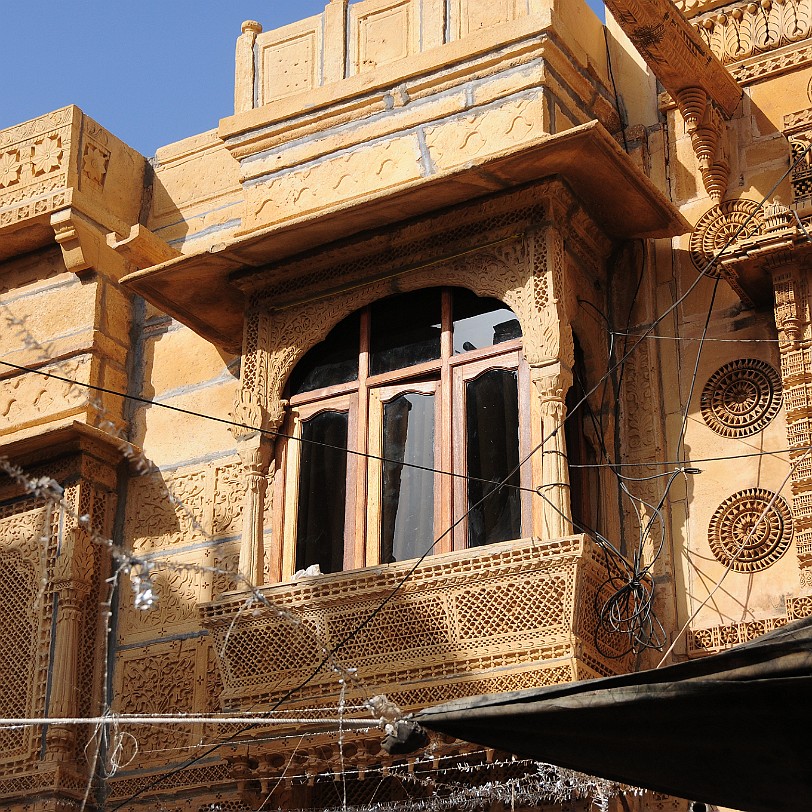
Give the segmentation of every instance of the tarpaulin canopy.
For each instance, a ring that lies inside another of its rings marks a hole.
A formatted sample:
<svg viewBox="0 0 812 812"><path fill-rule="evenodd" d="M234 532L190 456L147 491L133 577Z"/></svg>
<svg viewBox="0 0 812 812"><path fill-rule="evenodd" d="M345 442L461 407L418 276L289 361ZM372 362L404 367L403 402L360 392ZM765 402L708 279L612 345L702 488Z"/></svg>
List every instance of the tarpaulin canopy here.
<svg viewBox="0 0 812 812"><path fill-rule="evenodd" d="M812 808L812 618L807 618L722 653L656 670L537 689L458 700L416 713L413 720L424 728L566 768L687 799L752 812L795 812Z"/></svg>

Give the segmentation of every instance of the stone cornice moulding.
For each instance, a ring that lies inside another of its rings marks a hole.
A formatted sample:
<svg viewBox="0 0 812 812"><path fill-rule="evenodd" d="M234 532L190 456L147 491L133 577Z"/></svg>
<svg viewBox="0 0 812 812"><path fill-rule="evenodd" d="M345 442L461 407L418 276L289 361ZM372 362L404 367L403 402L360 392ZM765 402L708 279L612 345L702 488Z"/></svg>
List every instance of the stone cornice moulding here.
<svg viewBox="0 0 812 812"><path fill-rule="evenodd" d="M384 228L424 214L559 174L611 238L670 236L688 231L688 224L671 203L637 167L600 123L593 121L554 136L543 134L528 139L509 150L453 165L399 186L373 190L353 200L327 204L317 210L296 214L239 236L209 251L185 255L124 277L121 283L211 341L238 352L242 344L245 297L234 283L234 275L312 250L366 230Z"/></svg>
<svg viewBox="0 0 812 812"><path fill-rule="evenodd" d="M218 132L233 156L242 161L265 150L379 113L425 99L473 80L491 75L496 71L539 58L549 58L559 73L564 72L573 90L592 107L592 115L612 132L619 128L619 121L607 87L588 64L587 56L572 53L577 46L556 15L548 10L547 14L524 17L479 35L475 50L466 39L449 43L442 47L382 66L372 71L287 97L221 120Z"/></svg>

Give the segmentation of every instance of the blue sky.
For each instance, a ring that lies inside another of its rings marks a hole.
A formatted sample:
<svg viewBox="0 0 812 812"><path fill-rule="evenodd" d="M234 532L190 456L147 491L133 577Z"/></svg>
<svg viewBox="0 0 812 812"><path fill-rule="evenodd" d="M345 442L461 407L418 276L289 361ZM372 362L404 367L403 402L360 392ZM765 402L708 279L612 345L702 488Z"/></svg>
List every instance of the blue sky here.
<svg viewBox="0 0 812 812"><path fill-rule="evenodd" d="M244 19L257 19L266 31L322 11L326 0L84 0L31 0L22 4L6 1L2 10L3 45L0 54L0 130L73 102L132 147L151 157L160 146L215 127L219 119L233 112L234 45ZM589 4L602 12L603 2L589 0Z"/></svg>

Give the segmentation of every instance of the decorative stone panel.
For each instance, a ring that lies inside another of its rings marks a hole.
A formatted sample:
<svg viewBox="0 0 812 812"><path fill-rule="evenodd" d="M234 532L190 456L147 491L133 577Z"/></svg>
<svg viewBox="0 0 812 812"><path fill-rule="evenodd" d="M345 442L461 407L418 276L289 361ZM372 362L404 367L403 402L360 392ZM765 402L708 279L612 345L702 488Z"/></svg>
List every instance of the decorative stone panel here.
<svg viewBox="0 0 812 812"><path fill-rule="evenodd" d="M707 425L718 434L731 438L747 437L759 432L771 422L779 411L782 400L782 389L779 373L768 363L755 359L738 359L723 366L714 373L703 388L700 404L703 417Z"/></svg>
<svg viewBox="0 0 812 812"><path fill-rule="evenodd" d="M792 541L793 533L792 512L783 498L766 490L756 488L738 492L723 502L712 517L708 532L711 549L715 557L724 565L737 572L757 572L767 568L784 555Z"/></svg>
<svg viewBox="0 0 812 812"><path fill-rule="evenodd" d="M624 671L628 658L608 659L598 651L621 655L627 642L599 629L595 604L606 578L605 559L595 544L582 536L543 543L528 539L435 556L419 566L399 588L411 564L400 564L330 575L262 588L265 604L256 603L246 611L246 593L224 597L201 608L204 626L210 630L223 679L222 703L227 707L247 709L271 703L305 680L326 651L345 641L335 656L344 669L357 669L352 695L387 693L403 707L413 708L486 691L505 691ZM329 665L293 698L311 708L334 703L338 688L336 675ZM380 603L398 587L395 595L384 604Z"/></svg>
<svg viewBox="0 0 812 812"><path fill-rule="evenodd" d="M712 207L698 221L690 240L690 254L693 265L701 273L714 277L722 275L719 264L711 264L716 255L735 235L738 242L760 234L763 228L763 216L759 204L755 201L742 199L725 201Z"/></svg>
<svg viewBox="0 0 812 812"><path fill-rule="evenodd" d="M6 718L95 716L99 713L103 657L98 656L104 633L100 626L99 604L106 599L105 580L110 569L107 545L96 543L78 519L88 515L90 529L101 538L109 538L116 506L116 468L121 454L95 432L79 427L2 449L6 456L19 461L28 477L54 479L64 491L59 503L29 496L21 483L8 476L0 476L0 610L7 619L0 631L0 714ZM87 762L81 757L91 731L85 728L53 724L46 728L34 725L9 726L0 731L0 807L9 808L36 795L57 806L70 797L81 797L87 782ZM41 458L57 457L55 461L40 463ZM53 450L45 448L49 438Z"/></svg>
<svg viewBox="0 0 812 812"><path fill-rule="evenodd" d="M109 230L127 233L131 224L137 221L143 183L144 159L74 106L69 106L0 132L0 234L39 223L47 225L49 215L72 205ZM32 233L30 240L42 245L44 232Z"/></svg>

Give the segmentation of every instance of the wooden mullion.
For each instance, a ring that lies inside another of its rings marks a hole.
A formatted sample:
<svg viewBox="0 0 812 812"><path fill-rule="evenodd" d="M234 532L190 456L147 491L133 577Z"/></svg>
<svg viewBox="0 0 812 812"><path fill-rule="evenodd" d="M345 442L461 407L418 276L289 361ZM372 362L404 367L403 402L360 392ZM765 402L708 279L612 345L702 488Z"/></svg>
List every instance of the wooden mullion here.
<svg viewBox="0 0 812 812"><path fill-rule="evenodd" d="M355 474L355 502L353 508L355 519L353 531L354 538L345 537L345 545L354 549L353 567L360 568L371 564L367 542L367 505L370 491L368 459L356 457ZM357 396L357 425L355 450L368 455L370 446L369 429L369 377L370 355L370 312L368 308L361 313L360 333L359 374ZM363 540L363 543L356 543L355 539Z"/></svg>

